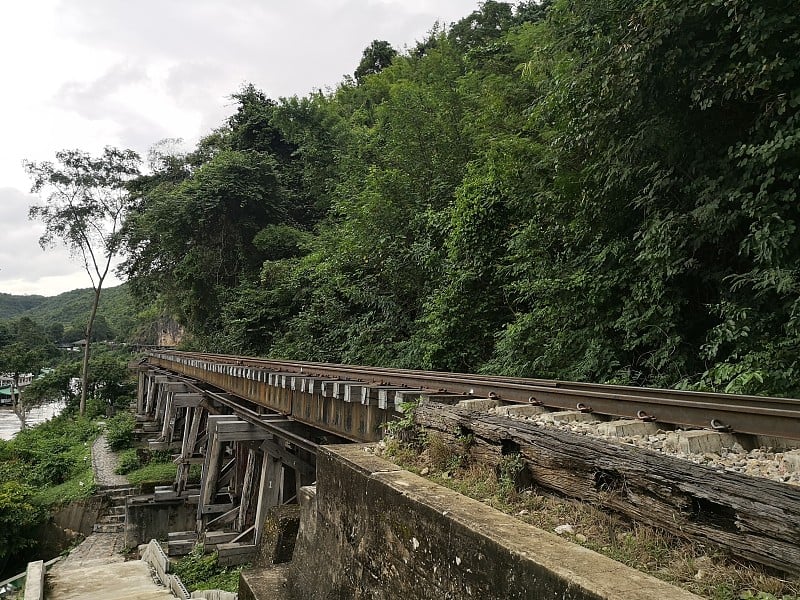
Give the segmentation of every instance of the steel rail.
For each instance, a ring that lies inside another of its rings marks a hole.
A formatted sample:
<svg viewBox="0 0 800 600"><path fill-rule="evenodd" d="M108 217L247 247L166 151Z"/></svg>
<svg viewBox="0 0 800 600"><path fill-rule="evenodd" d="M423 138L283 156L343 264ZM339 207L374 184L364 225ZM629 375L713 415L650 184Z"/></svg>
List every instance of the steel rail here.
<svg viewBox="0 0 800 600"><path fill-rule="evenodd" d="M381 373L389 377L395 377L406 374L416 377L421 376L443 381L464 382L487 382L495 384L504 383L586 391L617 393L627 396L661 397L711 400L718 399L723 402L740 401L745 405L756 404L764 405L768 404L774 408L785 408L793 405L800 410L800 399L730 394L659 388L652 388L607 384L600 384L554 380L471 374L452 372L395 369L380 367L367 367L330 363L255 358L209 353L182 353L171 351L171 353L215 358L222 362L239 365L256 363L260 366L277 367L278 371L298 372L303 373L312 368L333 369L346 375L367 376L376 382L375 374Z"/></svg>
<svg viewBox="0 0 800 600"><path fill-rule="evenodd" d="M471 397L496 398L505 402L538 404L550 408L582 411L618 417L643 419L683 426L712 428L716 430L793 439L800 439L800 400L794 399L634 387L526 378L496 377L481 375L366 367L325 363L277 360L214 354L160 351L150 354L174 361L195 360L255 368L277 372L344 380L353 380L375 385L386 385L465 395Z"/></svg>

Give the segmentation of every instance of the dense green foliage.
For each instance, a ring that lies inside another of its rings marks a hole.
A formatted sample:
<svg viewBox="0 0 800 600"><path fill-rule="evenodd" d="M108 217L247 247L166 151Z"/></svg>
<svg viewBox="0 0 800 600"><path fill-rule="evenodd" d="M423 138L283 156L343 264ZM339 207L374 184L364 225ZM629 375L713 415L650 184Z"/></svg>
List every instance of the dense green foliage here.
<svg viewBox="0 0 800 600"><path fill-rule="evenodd" d="M97 427L91 421L76 418L72 415L64 415L33 428L20 431L7 445L8 460L3 464L1 479L25 482L40 488L62 484L77 474L81 473L88 464L89 446L98 433Z"/></svg>
<svg viewBox="0 0 800 600"><path fill-rule="evenodd" d="M89 420L76 418L72 415L64 415L33 428L21 430L11 441L0 440L0 573L6 560L10 559L9 568L16 569L23 568L29 554L35 557L36 530L48 516L47 506L90 495L94 489L90 455L91 444L99 430Z"/></svg>
<svg viewBox="0 0 800 600"><path fill-rule="evenodd" d="M90 361L91 374L87 389L89 399L87 417L92 418L103 416L116 409L125 408L134 392L134 379L127 366L130 356L125 350L111 350L98 344ZM80 372L80 361L75 359L74 353L67 353L60 357L54 367L45 371L23 390L22 401L27 404L33 405L48 401L61 400L67 404L67 413L75 410L78 401L76 388L73 384Z"/></svg>
<svg viewBox="0 0 800 600"><path fill-rule="evenodd" d="M172 571L179 577L189 591L218 589L230 592L238 592L239 576L240 571L249 567L249 565L240 565L232 567L224 567L219 564L217 553L204 554L203 546L197 546L191 553L171 565Z"/></svg>
<svg viewBox="0 0 800 600"><path fill-rule="evenodd" d="M188 154L159 146L151 158L152 172L133 184L138 203L124 227L130 257L124 266L135 296L179 317L197 348L308 359L776 394L798 394L796 363L800 348L800 243L796 234L800 177L800 17L789 0L629 0L529 2L514 6L487 0L473 13L401 54L377 39L365 51L354 78L347 78L335 91L273 101L250 85L235 95L236 113Z"/></svg>
<svg viewBox="0 0 800 600"><path fill-rule="evenodd" d="M31 486L14 481L0 482L0 559L5 559L33 545L35 529L42 521L44 516L44 511L34 503L34 491Z"/></svg>
<svg viewBox="0 0 800 600"><path fill-rule="evenodd" d="M48 299L46 297L37 295L16 295L5 293L0 293L0 320L8 320L16 318L22 315L27 311L36 307Z"/></svg>
<svg viewBox="0 0 800 600"><path fill-rule="evenodd" d="M105 434L108 447L112 450L117 451L127 449L132 447L134 439L133 434L135 426L135 420L132 414L128 412L122 412L107 420Z"/></svg>

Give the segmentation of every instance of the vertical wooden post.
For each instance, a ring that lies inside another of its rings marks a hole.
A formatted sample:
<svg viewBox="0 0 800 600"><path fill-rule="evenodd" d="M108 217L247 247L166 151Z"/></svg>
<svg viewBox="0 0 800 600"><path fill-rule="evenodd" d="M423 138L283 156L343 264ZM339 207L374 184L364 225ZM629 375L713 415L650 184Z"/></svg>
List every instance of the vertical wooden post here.
<svg viewBox="0 0 800 600"><path fill-rule="evenodd" d="M259 496L256 514L254 539L254 543L258 544L263 533L263 527L266 516L267 510L273 506L280 504L282 489L282 472L283 466L280 458L265 454L262 465Z"/></svg>
<svg viewBox="0 0 800 600"><path fill-rule="evenodd" d="M247 515L251 502L252 490L255 477L255 470L257 459L257 455L255 449L249 448L247 455L247 459L240 499L239 513L238 513L235 525L237 531L243 531L246 525Z"/></svg>
<svg viewBox="0 0 800 600"><path fill-rule="evenodd" d="M145 414L149 417L152 413L154 409L156 390L156 386L157 386L154 374L153 373L149 373L147 378L148 380L147 392L145 408Z"/></svg>
<svg viewBox="0 0 800 600"><path fill-rule="evenodd" d="M144 414L144 408L147 384L146 371L142 368L138 373L137 399L136 414L140 415Z"/></svg>
<svg viewBox="0 0 800 600"><path fill-rule="evenodd" d="M162 412L165 399L166 391L166 385L162 383L157 382L156 387L156 392L154 414L154 420L159 423Z"/></svg>
<svg viewBox="0 0 800 600"><path fill-rule="evenodd" d="M212 503L215 497L220 470L220 466L223 443L220 439L216 424L222 421L238 419L233 415L208 415L207 420L207 449L202 471L200 495L197 512L198 527L202 527L203 507Z"/></svg>
<svg viewBox="0 0 800 600"><path fill-rule="evenodd" d="M173 408L173 403L174 391L167 391L165 395L164 406L163 421L161 435L161 439L169 443L172 416Z"/></svg>
<svg viewBox="0 0 800 600"><path fill-rule="evenodd" d="M219 472L219 465L222 448L222 444L219 440L214 428L210 427L208 435L207 452L204 463L201 481L200 497L198 507L197 519L201 521L203 513L202 510L203 506L210 504L214 497L216 490L216 485Z"/></svg>

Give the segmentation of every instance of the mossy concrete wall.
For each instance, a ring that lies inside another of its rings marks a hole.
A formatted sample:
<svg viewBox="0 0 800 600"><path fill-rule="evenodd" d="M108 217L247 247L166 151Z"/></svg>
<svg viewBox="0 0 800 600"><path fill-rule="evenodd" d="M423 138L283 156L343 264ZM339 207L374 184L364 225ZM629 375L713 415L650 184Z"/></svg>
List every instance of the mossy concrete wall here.
<svg viewBox="0 0 800 600"><path fill-rule="evenodd" d="M543 531L411 473L372 455L361 445L321 447L317 455L317 488L302 488L300 530L287 582L292 598L307 600L341 600L359 598L416 600L472 598L476 599L643 600L662 598L689 600L697 597L549 533Z"/></svg>
<svg viewBox="0 0 800 600"><path fill-rule="evenodd" d="M153 539L164 540L170 532L195 530L196 524L196 505L187 504L184 500L164 501L155 502L152 496L135 496L127 498L126 509L125 543L126 547L135 547Z"/></svg>
<svg viewBox="0 0 800 600"><path fill-rule="evenodd" d="M82 536L87 536L91 534L94 526L108 503L103 496L93 496L85 499L74 500L59 506L53 510L51 518L37 529L36 537L39 542L36 552L36 557L48 560L57 556Z"/></svg>
<svg viewBox="0 0 800 600"><path fill-rule="evenodd" d="M53 514L53 522L58 526L64 529L72 530L87 536L91 534L94 526L105 507L107 502L103 496L93 496L88 498L72 501L59 507Z"/></svg>

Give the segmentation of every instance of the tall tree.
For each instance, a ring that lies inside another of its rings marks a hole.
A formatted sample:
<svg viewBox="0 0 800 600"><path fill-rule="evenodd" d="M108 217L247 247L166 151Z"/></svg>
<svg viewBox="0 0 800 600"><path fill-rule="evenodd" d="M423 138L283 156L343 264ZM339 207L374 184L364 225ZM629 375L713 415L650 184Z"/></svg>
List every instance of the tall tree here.
<svg viewBox="0 0 800 600"><path fill-rule="evenodd" d="M96 158L79 150L66 150L56 153L56 162L38 162L25 161L24 165L32 181L32 192L44 195L45 204L31 206L28 216L45 224L45 231L39 241L44 250L59 241L80 258L92 284L94 294L92 306L85 330L86 341L81 376L80 414L84 415L89 377L90 344L102 289L114 258L120 250L119 229L132 202L126 184L139 174L140 157L133 151L108 147Z"/></svg>
<svg viewBox="0 0 800 600"><path fill-rule="evenodd" d="M393 48L389 42L380 40L375 40L362 52L362 58L354 73L356 79L360 84L366 76L378 73L391 64L393 59L397 55L397 51Z"/></svg>

